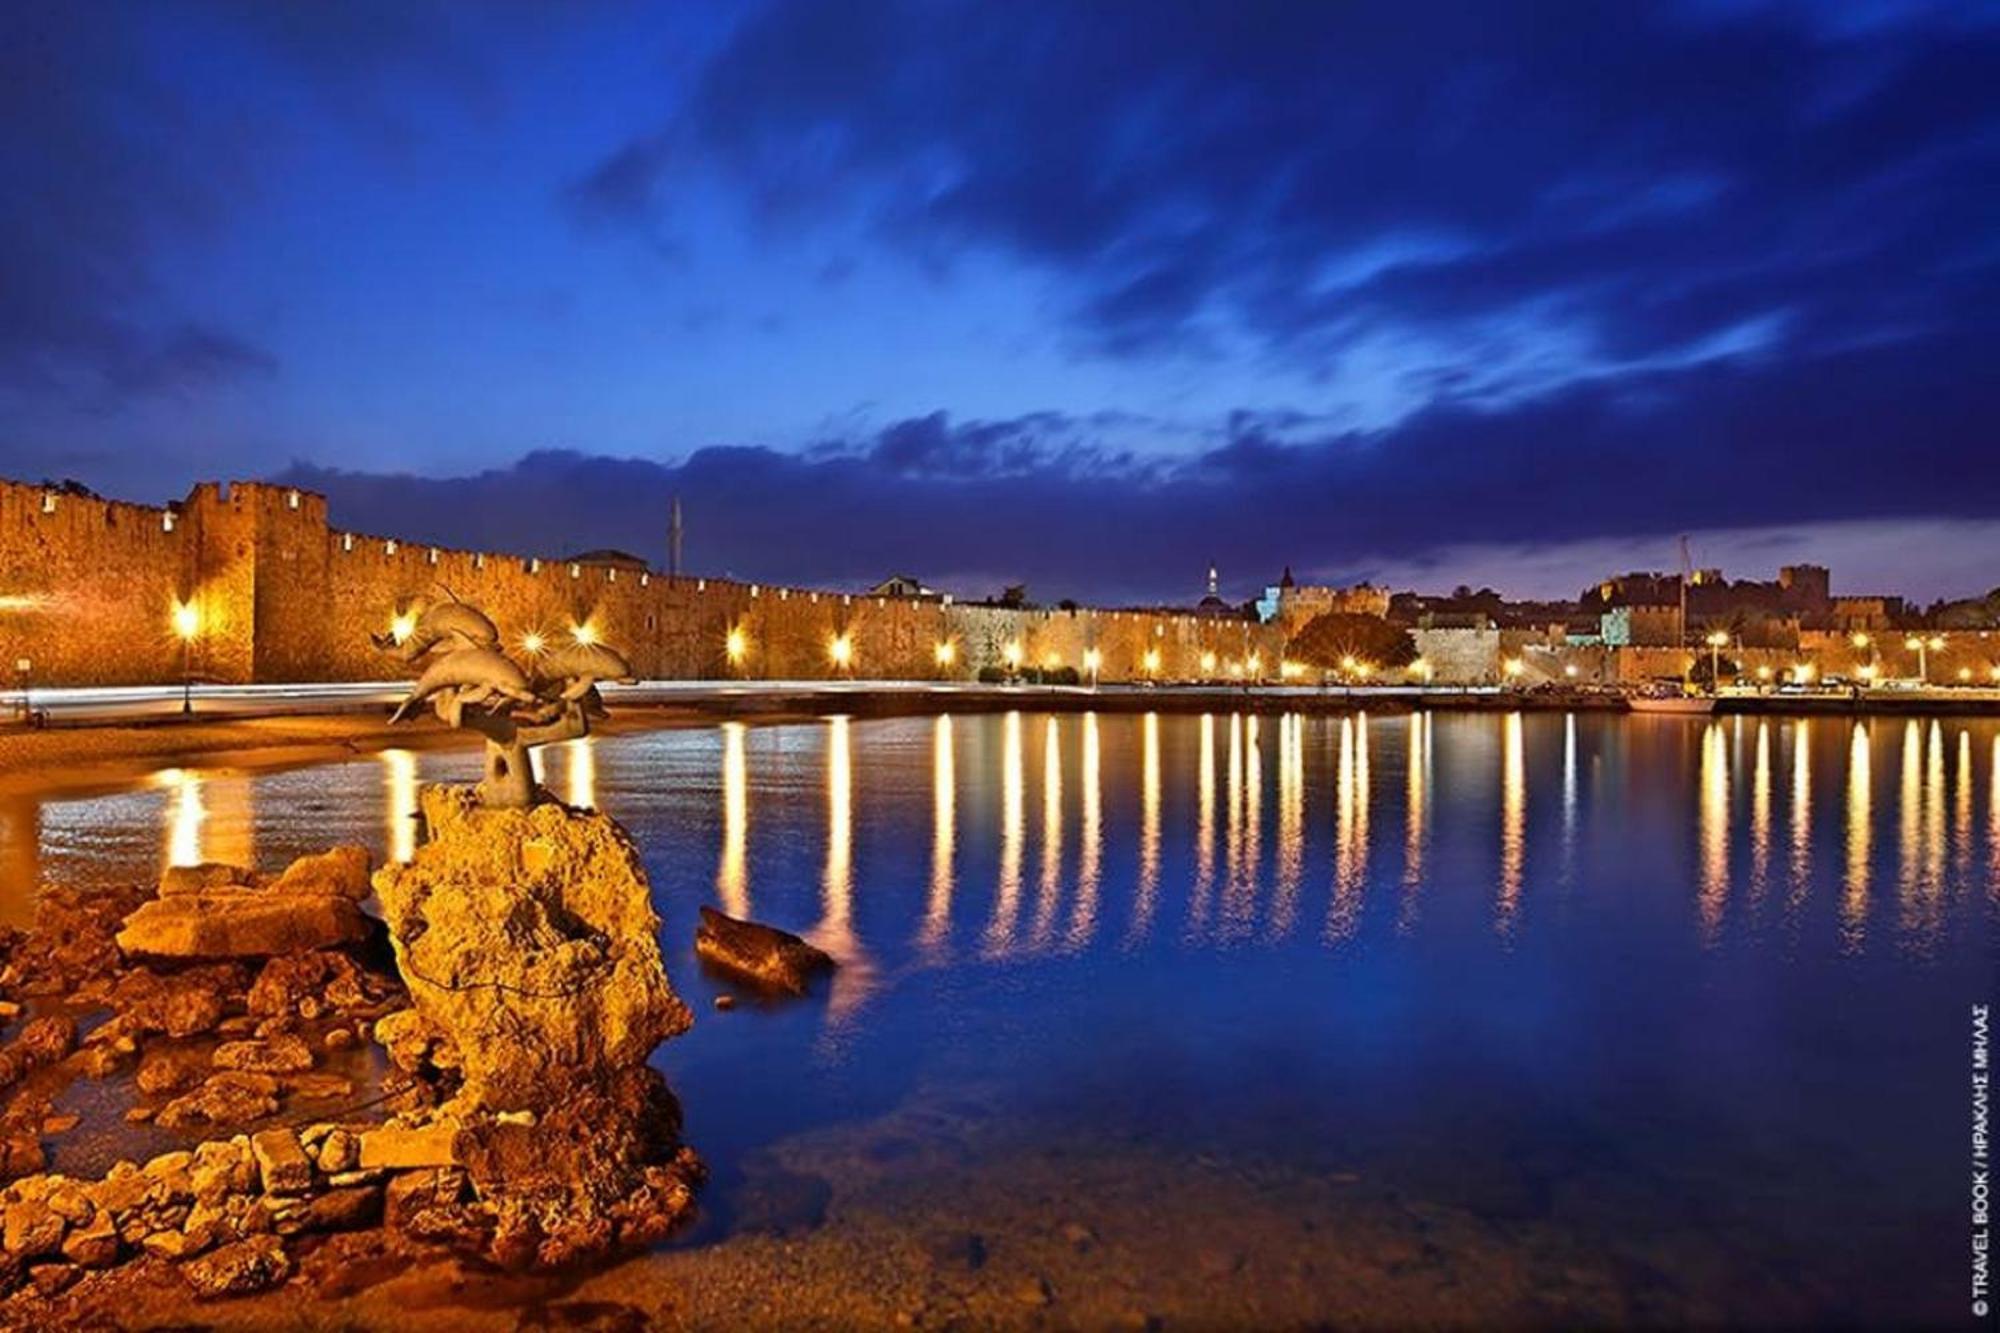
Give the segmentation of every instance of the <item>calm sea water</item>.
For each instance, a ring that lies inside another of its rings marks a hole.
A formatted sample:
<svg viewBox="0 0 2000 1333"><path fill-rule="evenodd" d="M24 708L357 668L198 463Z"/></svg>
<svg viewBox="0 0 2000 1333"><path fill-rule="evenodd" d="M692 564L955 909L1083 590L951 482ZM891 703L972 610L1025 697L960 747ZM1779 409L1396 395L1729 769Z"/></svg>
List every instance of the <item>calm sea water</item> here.
<svg viewBox="0 0 2000 1333"><path fill-rule="evenodd" d="M1626 718L1559 714L1319 718L1017 715L659 731L550 749L544 778L561 797L611 812L639 838L656 888L670 970L699 1021L658 1057L686 1104L689 1136L718 1166L710 1227L727 1230L746 1164L778 1141L956 1090L1043 1136L1111 1133L1314 1172L1353 1171L1506 1227L1562 1226L1618 1259L1626 1279L1701 1291L1735 1317L1955 1318L1965 1313L1971 1004L1991 997L2000 919L2000 731L1990 722ZM127 793L0 806L4 913L25 918L35 882L150 876L166 860L281 861L340 840L407 856L416 783L473 776L472 756L391 753L361 761L244 776L172 770ZM714 1013L689 941L702 902L801 931L843 960L829 993L798 1005Z"/></svg>

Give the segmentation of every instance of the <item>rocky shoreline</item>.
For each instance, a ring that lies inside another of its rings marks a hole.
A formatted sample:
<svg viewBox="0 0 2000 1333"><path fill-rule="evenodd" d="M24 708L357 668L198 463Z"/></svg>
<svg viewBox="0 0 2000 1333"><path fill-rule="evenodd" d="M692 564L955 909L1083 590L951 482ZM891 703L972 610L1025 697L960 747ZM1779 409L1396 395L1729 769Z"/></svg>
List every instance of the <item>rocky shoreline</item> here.
<svg viewBox="0 0 2000 1333"><path fill-rule="evenodd" d="M415 1260L449 1253L507 1270L555 1270L658 1241L690 1214L703 1165L680 1141L679 1106L646 1057L691 1021L662 968L649 892L635 849L614 820L548 802L520 811L484 810L457 788L423 792L428 837L411 863L371 872L366 850L346 847L298 860L275 877L220 864L169 868L157 885L88 894L46 889L32 928L0 938L0 1014L16 1029L0 1052L0 1326L52 1326L78 1301L102 1309L121 1284L156 1295L169 1273L195 1301L262 1291L298 1275L336 1285L348 1280L345 1261L312 1262L319 1250ZM98 1132L174 1145L87 1177L48 1169L84 1117L55 1107L83 1083L96 1084Z"/></svg>

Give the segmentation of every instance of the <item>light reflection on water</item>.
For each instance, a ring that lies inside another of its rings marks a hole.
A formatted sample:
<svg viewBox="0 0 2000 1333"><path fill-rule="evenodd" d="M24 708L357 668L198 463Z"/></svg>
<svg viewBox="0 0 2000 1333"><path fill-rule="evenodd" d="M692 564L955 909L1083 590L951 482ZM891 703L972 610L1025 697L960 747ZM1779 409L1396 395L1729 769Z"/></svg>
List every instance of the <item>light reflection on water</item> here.
<svg viewBox="0 0 2000 1333"><path fill-rule="evenodd" d="M1613 822L1673 857L1691 852L1689 920L1704 946L1725 944L1731 920L1760 921L1774 874L1783 877L1785 916L1797 919L1823 879L1837 892L1837 940L1851 952L1872 942L1878 880L1894 882L1894 942L1917 954L1935 948L1959 898L1995 896L2000 841L2000 729L1982 721L1719 719L1654 736L1642 722L1507 713L1491 717L1022 716L924 719L924 791L890 793L902 819L919 793L926 812L927 888L906 939L931 954L983 914L982 953L994 960L1085 949L1099 937L1105 914L1122 915L1120 941L1143 944L1169 890L1182 899L1185 943L1289 939L1316 862L1326 867L1324 944L1348 942L1367 924L1381 880L1394 879L1397 929L1415 930L1432 883L1433 840L1443 837L1456 865L1471 851L1482 802L1498 806L1489 855L1493 933L1509 936L1541 887L1571 879ZM414 853L419 782L473 776L470 758L390 749L366 763L257 774L168 767L127 792L76 799L15 798L0 806L8 905L18 909L34 878L147 877L160 866L283 859L342 835L399 861ZM908 746L899 724L832 719L812 726L587 738L549 748L542 761L560 798L579 806L687 815L697 789L714 790L713 898L732 915L753 914L762 837L795 851L801 837L819 841L817 932L835 952L866 953L857 925L857 777L875 750ZM1823 864L1816 786L1838 786L1838 858ZM1454 788L1435 809L1438 732L1447 735ZM791 797L807 782L823 791L821 818L807 822ZM643 771L669 758L677 786L662 791ZM1174 823L1190 855L1172 884ZM984 859L991 894L963 892ZM680 854L687 834L642 826ZM1476 779L1482 752L1494 756L1485 795ZM1395 809L1389 832L1374 827L1385 796ZM1886 753L1895 781L1886 793L1877 778Z"/></svg>
<svg viewBox="0 0 2000 1333"><path fill-rule="evenodd" d="M1906 1095L1963 1056L1956 1018L1989 982L2000 899L2000 726L1982 721L1611 718L1597 715L1109 716L1012 714L639 733L550 748L544 770L565 800L602 806L633 829L654 879L674 983L698 1003L716 988L688 956L694 906L706 902L803 932L843 961L826 1001L702 1020L662 1053L704 1150L723 1164L780 1136L878 1107L911 1086L999 1081L1016 1112L1244 1142L1279 1157L1331 1154L1347 1169L1435 1175L1446 1194L1494 1164L1556 1183L1596 1170L1646 1182L1664 1216L1697 1215L1730 1165L1763 1183L1739 1220L1769 1262L1888 1284L1913 1260L1868 1227L1797 1252L1779 1238L1794 1211L1847 1217L1863 1196L1881 1223L1925 1224L1951 1201L1958 1107ZM477 777L475 755L391 751L364 761L260 774L167 770L130 790L86 799L0 802L0 914L24 920L34 882L151 878L162 864L258 859L266 868L340 840L408 857L419 782ZM1868 1162L1866 1181L1827 1171L1834 1160Z"/></svg>

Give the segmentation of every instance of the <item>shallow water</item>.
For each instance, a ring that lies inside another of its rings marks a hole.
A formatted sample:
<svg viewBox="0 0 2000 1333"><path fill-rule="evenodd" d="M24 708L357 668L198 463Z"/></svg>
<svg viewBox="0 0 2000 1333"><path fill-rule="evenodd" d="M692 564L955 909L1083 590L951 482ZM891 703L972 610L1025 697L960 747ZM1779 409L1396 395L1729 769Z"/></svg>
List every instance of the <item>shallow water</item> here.
<svg viewBox="0 0 2000 1333"><path fill-rule="evenodd" d="M1970 1004L1990 998L2000 918L2000 732L1992 722L1633 718L1563 714L1276 718L1015 715L658 731L551 748L544 778L560 797L609 810L637 835L654 881L673 981L697 1008L696 1028L657 1057L686 1104L689 1137L718 1168L697 1246L754 1226L841 1226L841 1204L798 1180L844 1179L838 1152L863 1151L873 1180L929 1160L931 1131L963 1156L1076 1148L1117 1163L1142 1201L1148 1172L1182 1172L1189 1161L1243 1164L1269 1186L1360 1180L1414 1210L1443 1209L1538 1274L1556 1253L1594 1255L1624 1317L1951 1319L1964 1314ZM0 918L25 919L36 882L148 877L166 860L281 861L341 840L407 856L416 783L474 776L472 755L391 753L362 761L245 776L170 770L135 790L84 799L0 804ZM688 945L701 902L801 930L844 961L828 994L798 1005L718 1013ZM1052 1218L1077 1208L1058 1184L1042 1196ZM968 1149L964 1125L1005 1126Z"/></svg>

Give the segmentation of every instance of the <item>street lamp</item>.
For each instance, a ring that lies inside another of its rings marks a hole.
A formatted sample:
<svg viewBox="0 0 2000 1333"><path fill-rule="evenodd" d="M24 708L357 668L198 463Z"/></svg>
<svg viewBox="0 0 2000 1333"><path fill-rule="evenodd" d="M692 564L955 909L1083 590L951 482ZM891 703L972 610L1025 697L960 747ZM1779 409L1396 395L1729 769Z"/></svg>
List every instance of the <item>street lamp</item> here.
<svg viewBox="0 0 2000 1333"><path fill-rule="evenodd" d="M1161 655L1158 649L1154 648L1146 651L1143 656L1142 663L1145 672L1149 678L1157 676L1161 665Z"/></svg>
<svg viewBox="0 0 2000 1333"><path fill-rule="evenodd" d="M1085 650L1082 658L1084 669L1089 676L1092 687L1096 687L1102 660L1100 651L1093 647Z"/></svg>
<svg viewBox="0 0 2000 1333"><path fill-rule="evenodd" d="M1002 653L1009 673L1014 675L1020 671L1024 656L1024 649L1022 644L1018 639L1007 642Z"/></svg>
<svg viewBox="0 0 2000 1333"><path fill-rule="evenodd" d="M941 670L949 671L955 660L955 645L949 640L943 640L937 643L934 653L936 663Z"/></svg>
<svg viewBox="0 0 2000 1333"><path fill-rule="evenodd" d="M853 658L853 643L850 635L843 633L832 637L828 648L830 660L836 669L846 671L851 665Z"/></svg>
<svg viewBox="0 0 2000 1333"><path fill-rule="evenodd" d="M1719 693L1720 684L1719 675L1719 649L1728 643L1728 635L1720 630L1707 635L1706 642L1711 651L1711 692Z"/></svg>
<svg viewBox="0 0 2000 1333"><path fill-rule="evenodd" d="M1407 669L1410 674L1421 681L1428 682L1432 672L1432 667L1428 660L1422 657L1418 657L1409 664Z"/></svg>
<svg viewBox="0 0 2000 1333"><path fill-rule="evenodd" d="M1525 669L1523 662L1517 658L1508 658L1503 663L1502 670L1510 681L1517 681L1522 675Z"/></svg>
<svg viewBox="0 0 2000 1333"><path fill-rule="evenodd" d="M1926 638L1919 636L1911 636L1905 640L1904 648L1917 652L1919 656L1919 678L1922 683L1928 684L1928 655L1930 651L1942 650L1945 646L1944 638L1937 636Z"/></svg>
<svg viewBox="0 0 2000 1333"><path fill-rule="evenodd" d="M740 670L747 656L748 638L746 631L740 626L733 626L727 633L725 643L726 656L731 668Z"/></svg>
<svg viewBox="0 0 2000 1333"><path fill-rule="evenodd" d="M192 670L191 659L192 645L200 630L200 614L196 605L191 602L176 602L172 615L172 627L182 646L183 701L182 716L192 716Z"/></svg>

